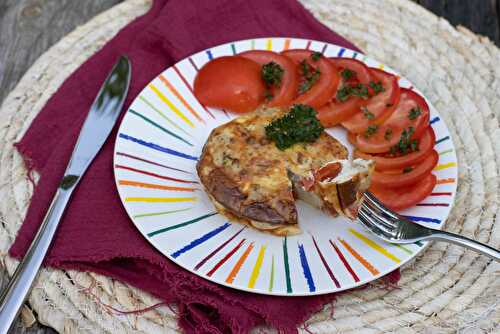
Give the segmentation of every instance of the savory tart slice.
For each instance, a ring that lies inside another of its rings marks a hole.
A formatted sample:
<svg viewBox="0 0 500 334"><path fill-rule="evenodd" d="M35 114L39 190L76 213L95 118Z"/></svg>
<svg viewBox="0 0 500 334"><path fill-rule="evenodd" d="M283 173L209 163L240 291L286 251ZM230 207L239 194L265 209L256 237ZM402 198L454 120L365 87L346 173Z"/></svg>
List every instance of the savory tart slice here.
<svg viewBox="0 0 500 334"><path fill-rule="evenodd" d="M214 129L208 138L197 166L197 170L201 181L218 211L232 219L276 235L290 235L300 233L295 204L296 196L332 214L340 213L352 217L351 210L360 200L369 183L370 163L365 163L359 158L357 163L347 160L348 153L345 147L334 138L322 131L316 131L314 121L308 118L307 106L294 106L293 113L283 109L265 108L241 116ZM289 127L285 132L296 132L303 142L295 143L290 138L279 134L280 123L276 120L287 120L293 122L303 122L305 127L310 132L301 132L301 126ZM320 178L318 173L331 169L334 164L340 164L341 168L336 175L329 174ZM271 124L276 125L273 129L269 128ZM274 135L270 135L271 130L275 131Z"/></svg>

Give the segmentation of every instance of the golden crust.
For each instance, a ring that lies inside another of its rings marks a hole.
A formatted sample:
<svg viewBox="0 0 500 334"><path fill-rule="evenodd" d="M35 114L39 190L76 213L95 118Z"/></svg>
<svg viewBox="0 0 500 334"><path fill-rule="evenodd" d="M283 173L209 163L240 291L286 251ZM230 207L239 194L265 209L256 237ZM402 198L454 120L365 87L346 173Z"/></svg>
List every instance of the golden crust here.
<svg viewBox="0 0 500 334"><path fill-rule="evenodd" d="M218 211L232 218L261 230L280 235L296 234L299 230L297 224L297 216L292 184L288 176L289 172L301 177L307 177L311 171L319 168L332 159L347 159L347 149L334 138L324 132L315 143L298 144L284 151L277 149L274 143L268 140L265 135L265 126L286 112L280 109L262 109L239 117L214 129L208 138L197 166L198 176L214 202Z"/></svg>

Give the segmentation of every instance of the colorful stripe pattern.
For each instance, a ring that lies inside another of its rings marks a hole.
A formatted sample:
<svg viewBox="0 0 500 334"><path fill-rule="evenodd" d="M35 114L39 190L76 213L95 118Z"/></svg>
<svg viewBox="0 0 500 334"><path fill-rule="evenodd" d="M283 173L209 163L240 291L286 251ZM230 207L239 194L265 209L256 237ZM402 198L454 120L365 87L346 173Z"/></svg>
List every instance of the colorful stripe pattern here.
<svg viewBox="0 0 500 334"><path fill-rule="evenodd" d="M218 213L213 213L205 214L205 215L192 219L188 221L171 226L167 227L148 233L149 238L150 237L163 233L180 228L193 224L208 218L217 214Z"/></svg>
<svg viewBox="0 0 500 334"><path fill-rule="evenodd" d="M225 224L218 227L213 230L194 240L180 249L171 254L172 258L176 258L190 250L198 246L213 237L220 233L232 225L229 223L225 223Z"/></svg>
<svg viewBox="0 0 500 334"><path fill-rule="evenodd" d="M149 148L168 154L178 157L191 160L197 161L199 159L198 158L178 151L168 148L159 145L151 142L148 142L138 138L123 133L119 133L119 138L125 139Z"/></svg>
<svg viewBox="0 0 500 334"><path fill-rule="evenodd" d="M201 130L207 133L226 119L219 120L218 115L229 115L224 111L211 111L195 99L193 89L194 77L202 65L222 54L236 54L249 48L271 50L279 48L284 50L302 47L325 54L370 61L366 55L351 50L309 40L302 40L299 45L291 38L280 39L268 39L229 43L225 51L206 50L175 65L160 75L141 93L128 111L123 123L134 124L142 123L139 128L150 128L152 132L145 136L135 131L136 126L126 126L127 131L119 131L115 161L117 184L122 198L135 223L142 226L141 230L149 230L147 237L152 238L162 235L158 240L169 240L167 247L173 247L166 253L178 263L192 269L201 275L233 286L275 293L298 294L319 292L318 287L329 286L329 292L364 282L398 267L400 263L417 254L424 244L406 245L390 245L375 241L353 227L352 223L345 225L345 233L340 237L334 233L332 239L323 239L321 235L304 234L290 238L277 238L265 243L244 226L233 227L232 223L209 218L215 216L217 212L205 212L207 200L197 179L195 166L203 143L197 140ZM416 222L442 224L443 214L434 214L435 210L449 210L457 182L453 148L450 138L440 117L433 114L430 123L438 136L439 155L446 157L435 168L440 178L437 183L439 187L427 200L417 204L415 215L405 217ZM185 228L196 225L188 231L195 234L182 244L176 244L174 237ZM184 262L196 254L204 254L190 264ZM291 240L296 247L289 247ZM430 198L439 199L433 203ZM378 68L385 69L381 63Z"/></svg>
<svg viewBox="0 0 500 334"><path fill-rule="evenodd" d="M309 286L309 291L312 292L316 291L315 283L314 282L307 258L306 253L302 244L298 244L299 254L304 276L307 282L308 288Z"/></svg>

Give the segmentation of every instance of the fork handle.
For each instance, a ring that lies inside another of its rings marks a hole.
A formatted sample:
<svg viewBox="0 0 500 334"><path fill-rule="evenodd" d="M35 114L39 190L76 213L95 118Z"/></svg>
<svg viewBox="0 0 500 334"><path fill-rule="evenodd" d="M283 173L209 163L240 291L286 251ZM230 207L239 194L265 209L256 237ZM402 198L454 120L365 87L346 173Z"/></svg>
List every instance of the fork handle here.
<svg viewBox="0 0 500 334"><path fill-rule="evenodd" d="M432 229L432 233L424 239L431 239L445 241L460 245L468 248L483 254L499 262L500 262L500 251L490 246L460 235L444 231L436 230Z"/></svg>

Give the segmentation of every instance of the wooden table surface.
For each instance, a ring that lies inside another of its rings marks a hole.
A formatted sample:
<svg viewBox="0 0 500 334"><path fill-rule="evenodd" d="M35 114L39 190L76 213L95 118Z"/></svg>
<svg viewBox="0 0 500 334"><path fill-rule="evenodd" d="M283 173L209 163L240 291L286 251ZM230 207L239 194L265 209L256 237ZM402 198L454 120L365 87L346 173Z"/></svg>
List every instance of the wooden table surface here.
<svg viewBox="0 0 500 334"><path fill-rule="evenodd" d="M0 103L15 86L21 77L40 55L76 27L84 23L99 13L122 1L120 0L87 0L83 1L61 0L0 0ZM452 24L465 26L474 32L487 36L498 45L500 45L500 25L499 21L500 7L500 0L413 0L440 16L447 18ZM56 333L52 329L39 324L26 329L19 321L12 333L18 334L23 333ZM0 262L0 290L7 282L6 273Z"/></svg>

